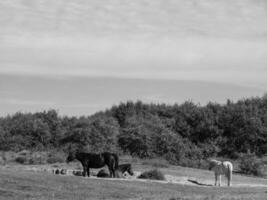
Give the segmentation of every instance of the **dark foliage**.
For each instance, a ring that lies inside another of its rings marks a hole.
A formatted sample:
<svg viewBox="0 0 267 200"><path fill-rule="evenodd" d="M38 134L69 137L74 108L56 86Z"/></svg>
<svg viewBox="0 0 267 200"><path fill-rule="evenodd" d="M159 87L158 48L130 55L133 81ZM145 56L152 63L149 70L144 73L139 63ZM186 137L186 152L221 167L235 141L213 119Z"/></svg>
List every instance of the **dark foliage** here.
<svg viewBox="0 0 267 200"><path fill-rule="evenodd" d="M25 164L26 162L26 157L22 156L18 157L14 160L18 163L21 164Z"/></svg>
<svg viewBox="0 0 267 200"><path fill-rule="evenodd" d="M163 174L160 170L156 169L154 169L152 170L143 172L143 173L138 176L139 179L144 179L159 180L165 180L165 178Z"/></svg>
<svg viewBox="0 0 267 200"><path fill-rule="evenodd" d="M239 155L251 153L258 157L265 155L267 151L267 100L266 95L261 98L256 98L244 99L234 103L228 100L225 105L210 103L205 106L201 106L190 102L186 102L180 105L150 104L145 104L139 101L122 103L104 112L100 112L88 117L60 117L55 110L51 110L37 113L17 113L13 115L0 118L0 150L17 152L25 149L33 151L63 150L67 153L69 145L75 149L97 153L106 151L110 151L120 153L126 153L143 158L150 158L160 157L173 164L196 167L201 165L202 160L208 157L228 157L236 159ZM55 162L59 158L50 158L49 162Z"/></svg>
<svg viewBox="0 0 267 200"><path fill-rule="evenodd" d="M250 154L240 155L240 163L239 167L242 173L249 174L257 176L264 176L264 163L255 156L256 155Z"/></svg>

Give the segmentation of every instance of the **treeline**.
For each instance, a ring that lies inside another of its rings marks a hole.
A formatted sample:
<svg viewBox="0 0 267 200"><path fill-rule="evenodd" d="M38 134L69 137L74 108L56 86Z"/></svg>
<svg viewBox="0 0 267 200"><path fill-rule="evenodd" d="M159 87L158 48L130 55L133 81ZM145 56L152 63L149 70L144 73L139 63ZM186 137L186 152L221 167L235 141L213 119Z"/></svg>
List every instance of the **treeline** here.
<svg viewBox="0 0 267 200"><path fill-rule="evenodd" d="M46 151L59 149L67 151L70 147L93 152L110 151L121 153L125 153L144 158L162 157L174 164L190 165L195 166L195 162L208 157L217 156L236 158L243 154L253 154L261 156L267 153L267 97L266 96L240 100L234 103L228 100L225 105L214 103L209 103L205 106L201 106L188 101L180 105L152 104L145 104L140 101L122 103L106 111L97 113L88 117L61 117L55 110L33 113L17 113L13 115L0 118L0 150L9 151L18 151L26 149L36 151Z"/></svg>

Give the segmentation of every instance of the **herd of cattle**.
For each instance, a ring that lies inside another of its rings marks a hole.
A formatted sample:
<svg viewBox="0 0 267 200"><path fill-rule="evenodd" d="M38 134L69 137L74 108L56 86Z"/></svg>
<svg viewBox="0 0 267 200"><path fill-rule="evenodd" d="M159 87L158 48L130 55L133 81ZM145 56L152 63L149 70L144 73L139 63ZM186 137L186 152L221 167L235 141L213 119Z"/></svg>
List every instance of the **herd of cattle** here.
<svg viewBox="0 0 267 200"><path fill-rule="evenodd" d="M132 165L128 163L127 164L123 164L119 165L117 170L116 171L116 177L118 178L122 178L126 176L127 174L133 177L134 173L132 169ZM84 176L84 172L81 170L75 170L61 169L57 168L52 170L52 173L56 175L69 175L80 176ZM102 169L97 172L99 173L94 174L94 173L91 175L102 178L106 178L110 177L110 175L107 170L103 169Z"/></svg>
<svg viewBox="0 0 267 200"><path fill-rule="evenodd" d="M90 176L90 168L101 168L107 166L109 170L109 174L105 169L101 169L97 174L93 174L97 177L106 178L110 177L119 178L123 178L127 173L132 176L134 175L131 164L127 163L128 164L119 164L119 160L117 155L112 153L106 152L100 154L84 153L77 152L75 153L70 153L66 159L67 163L76 159L81 162L84 171L76 170L56 169L52 170L53 174L69 175L82 176ZM215 179L215 186L221 186L221 175L225 175L227 179L227 185L231 187L232 174L233 168L233 164L228 161L218 161L214 159L210 159L212 160L208 160L209 164L209 170L214 171Z"/></svg>

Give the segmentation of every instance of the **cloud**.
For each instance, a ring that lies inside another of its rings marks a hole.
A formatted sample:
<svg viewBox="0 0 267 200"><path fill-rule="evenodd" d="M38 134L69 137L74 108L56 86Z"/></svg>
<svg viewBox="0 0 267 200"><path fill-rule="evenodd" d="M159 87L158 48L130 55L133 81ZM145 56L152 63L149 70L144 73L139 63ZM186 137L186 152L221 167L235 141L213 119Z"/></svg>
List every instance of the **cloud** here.
<svg viewBox="0 0 267 200"><path fill-rule="evenodd" d="M30 48L31 42L25 43L26 47L15 47L7 45L0 47L0 73L5 74L14 74L62 77L67 76L78 76L96 77L103 76L114 77L154 79L201 80L247 84L254 81L258 85L267 84L266 80L267 72L266 66L267 62L266 56L267 52L266 41L262 39L247 40L243 39L221 38L191 37L184 38L138 39L133 38L126 40L125 38L110 40L106 38L102 40L99 38L86 38L77 40L64 38L64 45L54 46L53 42L43 45L43 43L38 44L37 40L33 40L35 44L34 48Z"/></svg>
<svg viewBox="0 0 267 200"><path fill-rule="evenodd" d="M267 9L265 1L241 0L235 0L230 3L226 0L219 1L209 0L200 1L194 0L152 0L129 1L121 0L100 2L96 0L84 1L66 1L62 0L54 1L29 0L25 1L11 0L1 2L0 7L0 64L0 74L17 74L37 76L48 76L52 77L77 76L97 77L102 76L132 78L157 79L201 80L227 82L263 86L267 84L266 78L267 50L266 44L267 40Z"/></svg>

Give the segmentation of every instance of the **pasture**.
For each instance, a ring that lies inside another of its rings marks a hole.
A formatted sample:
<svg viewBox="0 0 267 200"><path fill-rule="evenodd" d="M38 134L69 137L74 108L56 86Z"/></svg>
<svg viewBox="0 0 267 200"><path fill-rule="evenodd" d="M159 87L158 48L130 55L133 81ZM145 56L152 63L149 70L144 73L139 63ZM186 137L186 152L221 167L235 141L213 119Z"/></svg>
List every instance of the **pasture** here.
<svg viewBox="0 0 267 200"><path fill-rule="evenodd" d="M233 187L228 188L224 178L222 178L222 187L201 186L187 180L194 180L205 185L214 184L214 177L213 173L209 171L175 166L169 166L160 169L169 179L174 176L177 182L169 183L157 181L137 180L132 179L128 180L118 179L104 179L91 177L89 178L67 175L55 175L43 169L48 169L52 165L36 165L32 166L15 164L0 167L0 200L21 200L25 199L34 200L73 200L96 199L139 199L150 200L148 199L173 200L187 200L191 199L210 200L214 199L233 200L241 199L246 200L263 199L267 199L267 180L265 179L238 175L233 174ZM139 172L154 168L148 164L137 163L133 165L134 170ZM79 167L79 163L74 163L70 165L61 164L57 165L61 167L75 168Z"/></svg>

